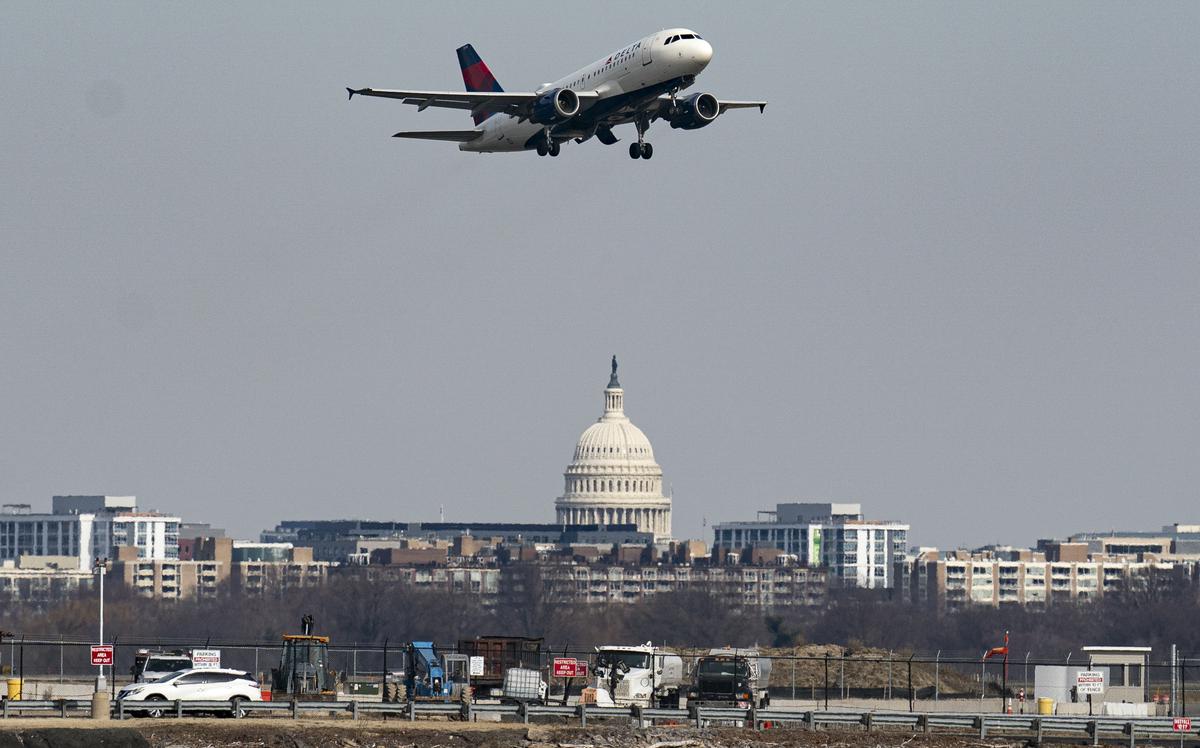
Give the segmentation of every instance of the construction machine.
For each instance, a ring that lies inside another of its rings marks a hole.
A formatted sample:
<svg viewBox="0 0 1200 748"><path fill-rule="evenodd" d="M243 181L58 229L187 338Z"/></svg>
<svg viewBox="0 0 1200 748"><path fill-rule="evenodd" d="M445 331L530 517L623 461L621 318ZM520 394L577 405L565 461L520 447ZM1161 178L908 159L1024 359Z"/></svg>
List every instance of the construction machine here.
<svg viewBox="0 0 1200 748"><path fill-rule="evenodd" d="M313 617L306 614L302 619L302 634L283 635L283 647L279 667L271 670L272 694L274 699L286 699L308 701L336 701L337 674L329 665L328 649L330 638L313 634Z"/></svg>
<svg viewBox="0 0 1200 748"><path fill-rule="evenodd" d="M385 685L385 701L401 702L410 701L433 701L450 702L470 699L469 659L468 655L443 653L430 641L414 641L407 645L402 673L403 683L389 683Z"/></svg>

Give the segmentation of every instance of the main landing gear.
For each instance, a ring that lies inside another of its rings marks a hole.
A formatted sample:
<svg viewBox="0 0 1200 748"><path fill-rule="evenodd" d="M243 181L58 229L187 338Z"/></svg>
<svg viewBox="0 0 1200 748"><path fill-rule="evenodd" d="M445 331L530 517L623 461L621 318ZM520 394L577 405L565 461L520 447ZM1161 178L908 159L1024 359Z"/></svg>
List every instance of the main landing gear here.
<svg viewBox="0 0 1200 748"><path fill-rule="evenodd" d="M636 159L641 158L649 160L653 154L653 149L652 145L644 140L645 133L649 126L648 117L642 116L638 117L635 121L638 137L637 142L630 144L629 151L630 158Z"/></svg>
<svg viewBox="0 0 1200 748"><path fill-rule="evenodd" d="M559 143L551 139L547 128L543 141L538 143L536 147L536 151L539 156L544 156L548 155L552 157L556 157L560 154L561 147Z"/></svg>

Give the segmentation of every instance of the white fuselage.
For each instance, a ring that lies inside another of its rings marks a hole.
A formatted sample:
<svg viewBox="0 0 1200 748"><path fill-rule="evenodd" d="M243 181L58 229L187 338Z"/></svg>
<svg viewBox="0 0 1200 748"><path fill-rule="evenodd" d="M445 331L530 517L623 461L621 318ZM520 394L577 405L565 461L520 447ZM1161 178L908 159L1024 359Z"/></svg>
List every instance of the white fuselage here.
<svg viewBox="0 0 1200 748"><path fill-rule="evenodd" d="M638 92L679 79L698 75L711 60L713 52L711 45L687 29L678 28L664 30L633 43L554 82L541 85L536 92L541 93L558 88L568 88L578 92L595 92L598 97L584 104L590 108L612 103L618 97L636 98ZM484 135L472 141L460 143L459 150L479 152L517 151L529 150L531 139L546 128L541 125L509 115L497 114L483 121L477 128ZM666 40L679 35L691 35L696 38L678 39L667 45Z"/></svg>

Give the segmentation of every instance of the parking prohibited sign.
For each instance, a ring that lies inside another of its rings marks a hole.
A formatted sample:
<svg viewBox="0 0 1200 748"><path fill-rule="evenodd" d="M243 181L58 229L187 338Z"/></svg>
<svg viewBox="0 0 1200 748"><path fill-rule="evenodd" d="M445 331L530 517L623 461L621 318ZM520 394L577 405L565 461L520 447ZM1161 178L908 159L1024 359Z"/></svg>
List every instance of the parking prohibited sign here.
<svg viewBox="0 0 1200 748"><path fill-rule="evenodd" d="M90 649L91 661L91 665L96 666L111 666L113 663L113 649L112 645L92 645Z"/></svg>
<svg viewBox="0 0 1200 748"><path fill-rule="evenodd" d="M213 669L221 667L221 652L217 649L196 649L192 651L192 657L193 667L199 669Z"/></svg>
<svg viewBox="0 0 1200 748"><path fill-rule="evenodd" d="M1104 692L1104 675L1103 671L1081 671L1077 673L1076 684L1076 689L1078 694L1100 694Z"/></svg>

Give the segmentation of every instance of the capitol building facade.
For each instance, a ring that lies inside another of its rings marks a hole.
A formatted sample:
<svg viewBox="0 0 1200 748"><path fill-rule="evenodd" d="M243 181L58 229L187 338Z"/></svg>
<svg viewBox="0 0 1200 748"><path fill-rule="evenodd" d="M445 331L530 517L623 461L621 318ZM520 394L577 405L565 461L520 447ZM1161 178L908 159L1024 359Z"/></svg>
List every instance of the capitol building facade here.
<svg viewBox="0 0 1200 748"><path fill-rule="evenodd" d="M671 538L671 499L663 495L662 469L655 461L652 446L643 432L629 420L624 411L624 392L617 378L617 363L614 355L610 380L604 391L604 412L597 422L588 427L579 438L573 457L564 474L564 494L555 501L557 523L564 524L636 525L639 531L653 533L656 543Z"/></svg>

